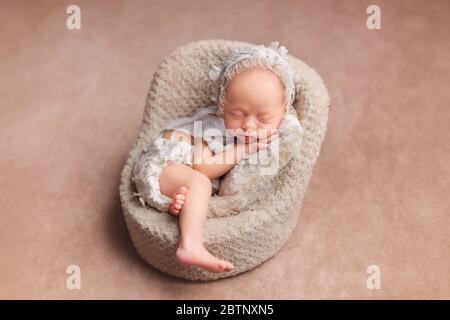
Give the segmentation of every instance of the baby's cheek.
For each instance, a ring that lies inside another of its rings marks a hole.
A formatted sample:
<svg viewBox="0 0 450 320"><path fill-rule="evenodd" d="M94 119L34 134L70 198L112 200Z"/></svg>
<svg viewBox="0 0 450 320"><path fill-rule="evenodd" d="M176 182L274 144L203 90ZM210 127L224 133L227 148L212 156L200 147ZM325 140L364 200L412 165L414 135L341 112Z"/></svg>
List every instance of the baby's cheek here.
<svg viewBox="0 0 450 320"><path fill-rule="evenodd" d="M261 137L265 137L269 136L275 132L273 131L277 131L278 130L278 126L276 124L272 124L270 125L265 125L264 127L260 127L259 132L259 136Z"/></svg>
<svg viewBox="0 0 450 320"><path fill-rule="evenodd" d="M241 129L239 121L236 121L230 120L229 119L224 121L225 122L224 124L226 129L234 131L238 129Z"/></svg>

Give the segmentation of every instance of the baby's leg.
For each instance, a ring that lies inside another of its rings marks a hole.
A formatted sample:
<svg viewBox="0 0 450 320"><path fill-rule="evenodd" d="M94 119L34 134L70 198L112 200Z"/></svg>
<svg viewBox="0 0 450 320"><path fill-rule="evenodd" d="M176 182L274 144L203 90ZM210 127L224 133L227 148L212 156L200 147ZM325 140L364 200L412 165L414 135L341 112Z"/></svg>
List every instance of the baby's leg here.
<svg viewBox="0 0 450 320"><path fill-rule="evenodd" d="M176 190L182 186L186 187L187 191L185 200L179 216L180 238L179 246L176 253L176 257L179 262L183 264L196 266L207 269L213 272L225 272L233 270L234 266L228 261L218 259L210 254L204 247L202 242L203 234L203 227L206 219L209 199L212 191L211 186L211 182L208 177L186 165L182 164L169 164L163 169L159 178L161 192L170 197Z"/></svg>

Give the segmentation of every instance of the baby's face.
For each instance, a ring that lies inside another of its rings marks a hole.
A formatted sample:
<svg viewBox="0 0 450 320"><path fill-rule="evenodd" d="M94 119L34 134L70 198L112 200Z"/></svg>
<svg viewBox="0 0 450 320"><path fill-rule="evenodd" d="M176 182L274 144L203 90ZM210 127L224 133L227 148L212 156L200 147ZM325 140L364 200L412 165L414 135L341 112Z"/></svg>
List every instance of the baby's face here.
<svg viewBox="0 0 450 320"><path fill-rule="evenodd" d="M235 133L242 132L243 136L238 134L239 139L248 143L265 136L269 136L274 130L278 128L284 116L285 111L284 100L284 86L280 79L271 70L257 69L253 69L238 74L232 79L226 90L226 100L224 106L224 121L226 129Z"/></svg>

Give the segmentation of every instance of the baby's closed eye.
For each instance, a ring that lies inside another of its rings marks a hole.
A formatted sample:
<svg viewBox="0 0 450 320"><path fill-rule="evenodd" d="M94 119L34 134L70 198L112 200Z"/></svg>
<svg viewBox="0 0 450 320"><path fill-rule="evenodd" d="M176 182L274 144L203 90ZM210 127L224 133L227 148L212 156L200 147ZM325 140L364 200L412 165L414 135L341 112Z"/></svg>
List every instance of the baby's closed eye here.
<svg viewBox="0 0 450 320"><path fill-rule="evenodd" d="M272 115L261 115L263 116L259 116L258 119L262 121L270 121L274 119L274 116Z"/></svg>
<svg viewBox="0 0 450 320"><path fill-rule="evenodd" d="M238 111L231 111L230 114L234 116L239 117L244 115L242 112Z"/></svg>

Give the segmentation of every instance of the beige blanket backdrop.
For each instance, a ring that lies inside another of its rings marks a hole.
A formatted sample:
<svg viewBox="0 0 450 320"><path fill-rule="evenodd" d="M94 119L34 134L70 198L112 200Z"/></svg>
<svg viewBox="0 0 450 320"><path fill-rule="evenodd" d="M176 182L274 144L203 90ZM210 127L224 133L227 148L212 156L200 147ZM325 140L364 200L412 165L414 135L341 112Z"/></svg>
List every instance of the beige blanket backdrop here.
<svg viewBox="0 0 450 320"><path fill-rule="evenodd" d="M76 1L82 12L82 30L68 30L65 26L67 1L2 2L0 13L0 204L0 298L143 298L148 299L329 298L450 298L449 256L450 168L449 95L450 77L450 1L376 1L382 11L382 30L368 30L366 25L368 1L322 1ZM315 69L323 78L331 97L328 132L294 233L280 253L256 269L238 276L213 282L196 284L168 276L148 266L133 249L121 212L118 191L121 170L139 131L146 94L155 68L169 52L189 41L218 38L266 44L276 40ZM72 264L81 268L81 290L66 289L67 269ZM381 273L381 290L367 289L367 267L379 265Z"/></svg>

